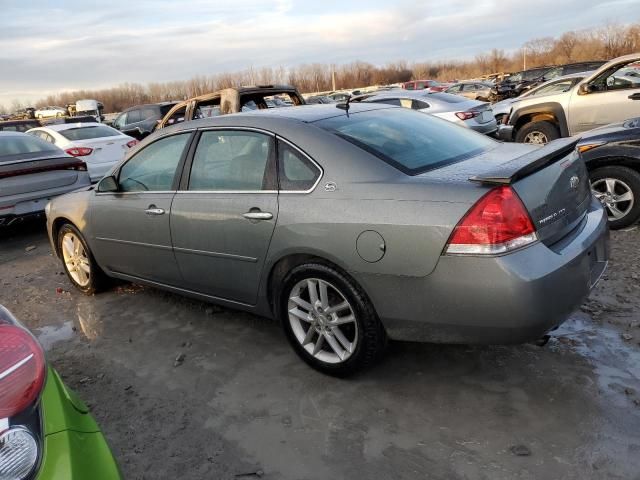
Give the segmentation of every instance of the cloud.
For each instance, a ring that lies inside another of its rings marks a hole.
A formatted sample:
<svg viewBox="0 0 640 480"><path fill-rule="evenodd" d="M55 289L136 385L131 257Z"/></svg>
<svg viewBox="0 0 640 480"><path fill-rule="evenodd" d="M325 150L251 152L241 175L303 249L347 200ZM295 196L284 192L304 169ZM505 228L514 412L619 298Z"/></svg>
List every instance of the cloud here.
<svg viewBox="0 0 640 480"><path fill-rule="evenodd" d="M567 30L586 28L602 24L606 20L637 21L640 17L640 0L565 0L539 0L531 2L436 0L383 2L379 0L344 2L333 0L318 3L289 0L245 0L241 2L153 0L89 2L74 0L56 3L40 0L29 2L5 0L0 28L0 63L3 67L0 79L0 104L8 104L12 99L33 100L58 90L82 88L100 88L125 82L167 81L246 68L319 62L342 63L358 59L378 64L400 59L415 61L470 58L493 47L514 50L531 38L558 35ZM611 12L626 12L622 19L610 18ZM635 18L629 18L629 12L637 12Z"/></svg>

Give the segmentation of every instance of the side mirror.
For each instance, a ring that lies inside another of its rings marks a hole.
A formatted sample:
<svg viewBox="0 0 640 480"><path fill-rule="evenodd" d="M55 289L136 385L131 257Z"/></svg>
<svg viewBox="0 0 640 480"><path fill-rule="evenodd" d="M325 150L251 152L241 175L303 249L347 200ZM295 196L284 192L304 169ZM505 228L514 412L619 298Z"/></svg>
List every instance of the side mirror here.
<svg viewBox="0 0 640 480"><path fill-rule="evenodd" d="M591 85L587 84L582 84L579 86L578 93L580 95L585 95L590 93L593 91L593 87Z"/></svg>
<svg viewBox="0 0 640 480"><path fill-rule="evenodd" d="M115 176L111 175L105 177L100 180L97 187L97 192L103 193L104 192L117 192L119 188L118 183Z"/></svg>

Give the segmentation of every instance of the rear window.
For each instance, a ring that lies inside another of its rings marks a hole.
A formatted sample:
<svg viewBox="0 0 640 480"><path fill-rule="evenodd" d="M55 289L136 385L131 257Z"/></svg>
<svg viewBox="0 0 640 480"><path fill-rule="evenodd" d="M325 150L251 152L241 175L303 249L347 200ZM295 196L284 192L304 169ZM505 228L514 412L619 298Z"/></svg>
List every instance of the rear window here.
<svg viewBox="0 0 640 480"><path fill-rule="evenodd" d="M390 108L339 116L318 121L316 125L335 134L369 152L408 175L414 175L475 156L495 147L497 143L485 136L430 115L401 108Z"/></svg>
<svg viewBox="0 0 640 480"><path fill-rule="evenodd" d="M39 138L28 135L14 135L0 136L0 162L9 160L3 157L5 157L17 155L39 153L49 153L53 152L58 153L62 153L59 149L53 145Z"/></svg>
<svg viewBox="0 0 640 480"><path fill-rule="evenodd" d="M169 105L164 105L160 106L160 112L162 117L164 117L171 109L176 104L167 104Z"/></svg>
<svg viewBox="0 0 640 480"><path fill-rule="evenodd" d="M67 139L73 141L83 140L106 137L117 136L121 135L120 132L110 127L103 125L95 125L97 126L77 127L59 131L57 132Z"/></svg>
<svg viewBox="0 0 640 480"><path fill-rule="evenodd" d="M449 103L461 103L470 101L465 97L457 95L441 92L433 92L435 93L430 93L425 96L425 99L434 98L441 101Z"/></svg>

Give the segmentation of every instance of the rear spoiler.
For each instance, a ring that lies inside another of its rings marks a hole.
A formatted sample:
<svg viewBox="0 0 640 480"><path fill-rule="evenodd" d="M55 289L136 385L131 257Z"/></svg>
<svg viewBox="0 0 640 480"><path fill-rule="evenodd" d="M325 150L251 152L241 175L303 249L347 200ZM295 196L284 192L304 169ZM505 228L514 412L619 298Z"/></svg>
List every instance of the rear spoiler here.
<svg viewBox="0 0 640 480"><path fill-rule="evenodd" d="M519 157L502 165L494 170L481 175L470 177L469 181L483 184L494 185L509 185L537 171L575 151L579 139L569 138L564 138L553 141L542 147Z"/></svg>
<svg viewBox="0 0 640 480"><path fill-rule="evenodd" d="M55 170L70 170L87 171L86 163L79 159L72 157L60 157L58 158L52 158L23 161L19 161L11 163L0 163L0 179L22 175Z"/></svg>

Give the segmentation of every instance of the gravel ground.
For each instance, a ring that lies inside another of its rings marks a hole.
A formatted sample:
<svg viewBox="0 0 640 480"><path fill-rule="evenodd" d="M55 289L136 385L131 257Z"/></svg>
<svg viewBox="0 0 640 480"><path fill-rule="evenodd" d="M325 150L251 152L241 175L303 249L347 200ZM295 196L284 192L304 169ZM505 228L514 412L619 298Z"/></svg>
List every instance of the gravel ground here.
<svg viewBox="0 0 640 480"><path fill-rule="evenodd" d="M546 346L477 347L392 343L382 364L349 381L327 377L307 368L290 350L276 322L130 284L122 284L107 292L88 298L73 289L50 251L42 223L31 223L0 234L0 301L36 333L48 352L48 358L68 384L90 404L127 479L206 478L326 479L331 478L410 479L533 479L640 478L640 228L612 233L612 260L607 273L589 299L556 333Z"/></svg>

